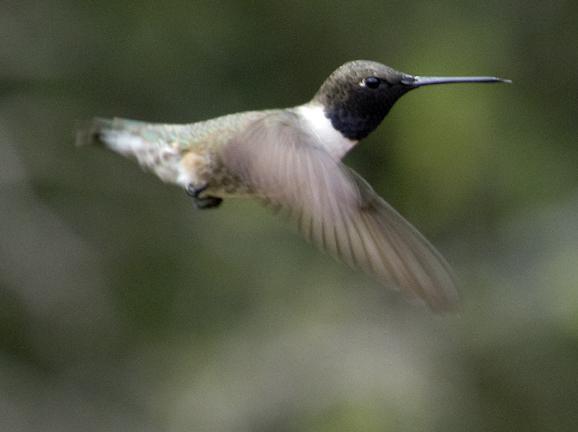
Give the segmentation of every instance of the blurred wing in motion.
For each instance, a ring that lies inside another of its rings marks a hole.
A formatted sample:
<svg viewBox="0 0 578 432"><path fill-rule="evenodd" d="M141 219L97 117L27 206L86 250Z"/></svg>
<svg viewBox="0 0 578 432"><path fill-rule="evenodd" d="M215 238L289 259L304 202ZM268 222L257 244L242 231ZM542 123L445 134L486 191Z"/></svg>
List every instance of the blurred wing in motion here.
<svg viewBox="0 0 578 432"><path fill-rule="evenodd" d="M456 301L455 287L449 266L429 242L398 213L374 192L365 180L336 160L321 146L316 137L299 125L300 118L293 112L281 112L272 114L251 124L246 131L224 148L221 157L228 170L252 188L258 196L274 208L283 210L295 220L301 233L310 241L336 258L355 268L360 268L374 276L382 283L393 288L399 287L413 298L420 298L435 310L450 309Z"/></svg>

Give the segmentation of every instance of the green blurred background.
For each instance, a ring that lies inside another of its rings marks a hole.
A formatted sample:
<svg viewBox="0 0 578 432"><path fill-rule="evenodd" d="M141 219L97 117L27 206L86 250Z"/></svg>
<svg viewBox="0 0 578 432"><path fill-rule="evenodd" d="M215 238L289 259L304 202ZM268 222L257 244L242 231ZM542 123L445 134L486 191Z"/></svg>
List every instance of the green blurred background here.
<svg viewBox="0 0 578 432"><path fill-rule="evenodd" d="M0 431L18 431L578 431L578 3L569 1L391 1L311 2L231 1L1 1L0 7ZM363 276L321 255L265 209L252 202L228 201L217 211L196 212L183 191L165 185L130 162L98 148L73 147L75 125L95 115L178 123L195 121L237 111L296 105L309 99L327 75L342 62L358 58L377 60L409 73L428 75L499 75L514 80L513 86L447 86L418 90L400 100L382 126L346 159L387 199L435 243L457 270L464 302L461 314L440 317L408 304Z"/></svg>

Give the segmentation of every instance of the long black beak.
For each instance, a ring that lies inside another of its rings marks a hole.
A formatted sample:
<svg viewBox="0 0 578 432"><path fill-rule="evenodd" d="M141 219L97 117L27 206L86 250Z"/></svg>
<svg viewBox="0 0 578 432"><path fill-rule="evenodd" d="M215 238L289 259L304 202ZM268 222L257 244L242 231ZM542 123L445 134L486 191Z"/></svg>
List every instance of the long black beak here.
<svg viewBox="0 0 578 432"><path fill-rule="evenodd" d="M415 88L428 85L459 83L511 83L511 80L494 77L481 76L475 77L439 77L406 75L401 79L401 83L410 87Z"/></svg>

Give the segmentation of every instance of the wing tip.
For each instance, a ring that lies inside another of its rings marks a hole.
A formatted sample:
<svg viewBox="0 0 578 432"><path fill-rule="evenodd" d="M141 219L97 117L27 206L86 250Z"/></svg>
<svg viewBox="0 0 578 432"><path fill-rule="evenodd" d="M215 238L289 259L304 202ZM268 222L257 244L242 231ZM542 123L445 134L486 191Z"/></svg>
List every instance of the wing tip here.
<svg viewBox="0 0 578 432"><path fill-rule="evenodd" d="M427 304L431 311L437 314L453 314L460 313L461 309L461 303L456 291L451 293L451 296L447 296L442 298L430 299L426 300Z"/></svg>
<svg viewBox="0 0 578 432"><path fill-rule="evenodd" d="M411 302L419 302L428 307L434 314L453 314L461 312L461 299L455 283L454 284L453 280L442 285L438 285L432 289L428 290L421 290L416 292L415 290L401 290L406 292Z"/></svg>

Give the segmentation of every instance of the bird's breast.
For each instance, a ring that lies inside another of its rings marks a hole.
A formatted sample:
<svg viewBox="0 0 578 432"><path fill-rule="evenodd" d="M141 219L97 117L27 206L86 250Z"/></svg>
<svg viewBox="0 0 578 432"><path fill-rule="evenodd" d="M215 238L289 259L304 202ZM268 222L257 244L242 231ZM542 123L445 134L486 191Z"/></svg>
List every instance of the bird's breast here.
<svg viewBox="0 0 578 432"><path fill-rule="evenodd" d="M356 145L358 141L347 138L334 128L330 120L325 114L323 105L315 103L309 103L296 108L296 112L302 119L306 128L317 138L317 142L330 154L335 158L340 160Z"/></svg>

